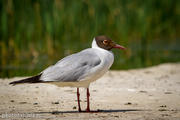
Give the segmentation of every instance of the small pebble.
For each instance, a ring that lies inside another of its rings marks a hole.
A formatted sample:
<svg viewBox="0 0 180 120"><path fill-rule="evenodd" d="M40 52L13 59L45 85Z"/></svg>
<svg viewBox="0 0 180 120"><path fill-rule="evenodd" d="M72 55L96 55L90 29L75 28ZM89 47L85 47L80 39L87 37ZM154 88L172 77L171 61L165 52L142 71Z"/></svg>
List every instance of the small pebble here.
<svg viewBox="0 0 180 120"><path fill-rule="evenodd" d="M168 107L166 105L162 105L159 107Z"/></svg>
<svg viewBox="0 0 180 120"><path fill-rule="evenodd" d="M26 104L28 102L19 102L19 104Z"/></svg>
<svg viewBox="0 0 180 120"><path fill-rule="evenodd" d="M76 106L74 106L73 109L76 109Z"/></svg>
<svg viewBox="0 0 180 120"><path fill-rule="evenodd" d="M132 105L132 103L130 102L128 102L123 105Z"/></svg>
<svg viewBox="0 0 180 120"><path fill-rule="evenodd" d="M52 102L52 104L59 104L59 102Z"/></svg>
<svg viewBox="0 0 180 120"><path fill-rule="evenodd" d="M147 91L141 90L141 91L138 92L142 93L147 93Z"/></svg>
<svg viewBox="0 0 180 120"><path fill-rule="evenodd" d="M37 105L39 103L33 103L33 105Z"/></svg>
<svg viewBox="0 0 180 120"><path fill-rule="evenodd" d="M165 109L159 109L159 111L168 111Z"/></svg>

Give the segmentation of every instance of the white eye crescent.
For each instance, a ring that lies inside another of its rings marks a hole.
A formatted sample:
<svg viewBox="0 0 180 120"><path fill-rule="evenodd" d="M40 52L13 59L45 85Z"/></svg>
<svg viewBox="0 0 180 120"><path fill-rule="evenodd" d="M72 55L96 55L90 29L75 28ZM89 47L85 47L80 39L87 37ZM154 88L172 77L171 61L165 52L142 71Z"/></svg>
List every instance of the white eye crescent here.
<svg viewBox="0 0 180 120"><path fill-rule="evenodd" d="M106 45L108 44L108 41L107 40L103 40L103 44Z"/></svg>

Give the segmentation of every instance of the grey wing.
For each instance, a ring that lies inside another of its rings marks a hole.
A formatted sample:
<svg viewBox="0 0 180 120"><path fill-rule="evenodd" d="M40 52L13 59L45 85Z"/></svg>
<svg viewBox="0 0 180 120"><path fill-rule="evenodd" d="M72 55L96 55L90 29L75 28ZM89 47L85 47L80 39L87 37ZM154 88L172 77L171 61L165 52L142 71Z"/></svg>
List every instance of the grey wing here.
<svg viewBox="0 0 180 120"><path fill-rule="evenodd" d="M86 76L89 71L90 73L92 69L100 64L101 61L98 55L96 55L95 51L90 49L87 49L83 51L75 54L73 54L64 58L58 62L54 65L49 67L42 72L42 75L40 79L44 81L49 81L66 82L73 82L78 81L82 79Z"/></svg>

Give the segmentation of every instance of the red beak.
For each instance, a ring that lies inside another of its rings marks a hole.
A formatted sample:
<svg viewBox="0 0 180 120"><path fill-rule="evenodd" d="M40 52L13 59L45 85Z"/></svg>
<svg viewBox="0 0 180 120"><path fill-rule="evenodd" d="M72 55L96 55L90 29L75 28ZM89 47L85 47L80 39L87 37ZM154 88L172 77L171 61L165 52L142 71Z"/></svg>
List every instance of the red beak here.
<svg viewBox="0 0 180 120"><path fill-rule="evenodd" d="M116 44L112 47L115 48L116 48L124 50L127 49L125 47L117 44Z"/></svg>

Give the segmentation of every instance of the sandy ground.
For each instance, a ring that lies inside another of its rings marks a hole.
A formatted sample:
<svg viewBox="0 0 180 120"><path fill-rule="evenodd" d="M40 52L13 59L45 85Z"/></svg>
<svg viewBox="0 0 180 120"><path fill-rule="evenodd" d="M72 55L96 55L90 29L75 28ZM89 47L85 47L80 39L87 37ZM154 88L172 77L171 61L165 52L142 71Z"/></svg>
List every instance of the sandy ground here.
<svg viewBox="0 0 180 120"><path fill-rule="evenodd" d="M124 71L110 71L100 79L95 82L91 84L90 89L91 97L90 95L91 109L94 110L99 110L99 112L89 113L78 113L77 111L76 88L72 88L68 87L61 88L50 84L27 84L12 86L7 84L12 81L22 79L18 77L10 79L0 79L0 119L11 119L15 120L24 119L40 119L50 120L61 119L71 119L76 120L76 119L109 120L117 119L124 120L180 120L180 63L175 63L173 64L164 64L143 69L136 69ZM82 109L86 109L86 90L83 88L80 89L81 95L81 103Z"/></svg>

